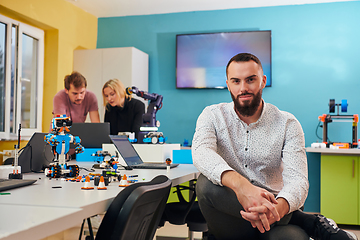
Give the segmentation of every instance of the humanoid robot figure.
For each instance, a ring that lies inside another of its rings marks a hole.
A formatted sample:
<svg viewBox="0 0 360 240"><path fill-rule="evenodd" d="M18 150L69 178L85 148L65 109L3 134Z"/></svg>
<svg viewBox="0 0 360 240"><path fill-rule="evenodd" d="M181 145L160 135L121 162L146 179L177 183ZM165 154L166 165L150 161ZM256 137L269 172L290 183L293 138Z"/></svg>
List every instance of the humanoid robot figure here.
<svg viewBox="0 0 360 240"><path fill-rule="evenodd" d="M70 147L70 143L73 143L75 146L75 152L76 154L84 152L84 147L80 144L81 140L78 136L74 136L69 133L72 122L70 118L65 115L56 115L52 120L52 131L44 137L45 142L52 146L54 155L53 163L51 164L49 168L45 169L45 175L48 177L52 177L56 178L63 177L77 177L79 174L79 167L76 165L67 165L66 162L70 160L68 154Z"/></svg>

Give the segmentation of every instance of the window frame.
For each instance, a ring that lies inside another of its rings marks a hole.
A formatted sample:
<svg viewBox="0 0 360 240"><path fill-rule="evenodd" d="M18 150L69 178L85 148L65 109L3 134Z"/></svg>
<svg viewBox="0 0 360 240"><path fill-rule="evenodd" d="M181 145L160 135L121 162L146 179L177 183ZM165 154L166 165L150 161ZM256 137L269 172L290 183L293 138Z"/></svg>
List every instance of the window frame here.
<svg viewBox="0 0 360 240"><path fill-rule="evenodd" d="M34 132L42 132L42 121L43 101L44 55L44 32L43 30L15 20L0 14L0 22L6 24L6 36L4 49L5 59L5 115L5 124L4 131L0 131L0 139L14 140L17 139L19 125L21 122L21 88L22 66L22 39L23 33L38 40L37 55L37 64L36 68L37 74L37 86L36 93L37 91L36 114L36 128L21 128L21 138L28 139L32 136ZM11 77L12 35L12 30L13 26L17 26L17 42L15 60L16 64L14 76L14 107L15 105L14 113L15 125L12 132L10 131L11 127L10 117L11 101Z"/></svg>

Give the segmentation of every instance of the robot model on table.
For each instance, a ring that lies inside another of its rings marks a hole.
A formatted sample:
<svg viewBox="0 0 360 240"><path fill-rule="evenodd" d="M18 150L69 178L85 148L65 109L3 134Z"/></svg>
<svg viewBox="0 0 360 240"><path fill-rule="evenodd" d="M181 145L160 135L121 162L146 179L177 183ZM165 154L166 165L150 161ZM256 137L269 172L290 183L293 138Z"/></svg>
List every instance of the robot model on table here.
<svg viewBox="0 0 360 240"><path fill-rule="evenodd" d="M70 129L72 122L70 118L65 115L56 115L52 120L52 131L43 138L45 142L52 146L53 151L54 155L53 163L50 164L50 167L45 169L45 175L52 178L69 177L77 177L79 174L79 169L78 165L67 165L66 161L70 161L68 153L70 148L70 143L73 143L75 146L75 152L76 154L84 152L84 147L80 144L81 140L78 136L74 136L70 134Z"/></svg>
<svg viewBox="0 0 360 240"><path fill-rule="evenodd" d="M143 122L139 132L138 141L140 143L154 143L152 144L160 143L164 143L165 139L162 132L157 132L159 125L160 127L160 122L156 120L156 115L157 111L161 109L162 106L163 96L155 93L148 93L140 90L134 86L126 89L127 94L135 94L140 97L146 100L150 100L146 113L142 117Z"/></svg>

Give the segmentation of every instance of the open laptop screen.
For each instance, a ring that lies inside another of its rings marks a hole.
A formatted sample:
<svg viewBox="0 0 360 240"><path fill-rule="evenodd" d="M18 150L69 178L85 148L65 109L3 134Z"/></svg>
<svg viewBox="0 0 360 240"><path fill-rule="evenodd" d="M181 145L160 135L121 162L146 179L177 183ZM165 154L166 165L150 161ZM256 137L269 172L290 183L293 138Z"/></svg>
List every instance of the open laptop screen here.
<svg viewBox="0 0 360 240"><path fill-rule="evenodd" d="M113 143L121 155L128 166L132 166L137 165L143 163L143 162L138 154L132 145L129 141L127 136L123 135L109 135L110 138Z"/></svg>
<svg viewBox="0 0 360 240"><path fill-rule="evenodd" d="M102 148L102 144L105 143L111 143L110 138L109 140L110 128L110 123L106 122L107 123L73 123L70 129L70 133L74 136L79 136L81 140L81 145L86 148Z"/></svg>
<svg viewBox="0 0 360 240"><path fill-rule="evenodd" d="M27 144L23 149L19 155L18 162L21 167L22 173L33 172L37 172L43 170L45 166L49 165L53 160L54 156L52 151L52 147L44 142L44 136L48 133L35 132Z"/></svg>

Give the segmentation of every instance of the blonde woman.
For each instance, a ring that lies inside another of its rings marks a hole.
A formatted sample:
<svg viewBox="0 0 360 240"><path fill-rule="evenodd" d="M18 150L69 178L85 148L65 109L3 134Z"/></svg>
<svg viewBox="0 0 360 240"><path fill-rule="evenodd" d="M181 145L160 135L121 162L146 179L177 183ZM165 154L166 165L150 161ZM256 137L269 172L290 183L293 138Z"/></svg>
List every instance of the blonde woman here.
<svg viewBox="0 0 360 240"><path fill-rule="evenodd" d="M105 113L104 122L110 122L110 132L112 135L116 135L120 132L135 132L136 139L138 137L138 133L142 124L142 116L145 111L145 107L144 103L139 100L132 98L132 96L127 94L125 88L123 84L120 80L116 79L111 79L105 83L102 89L103 98L106 109Z"/></svg>

